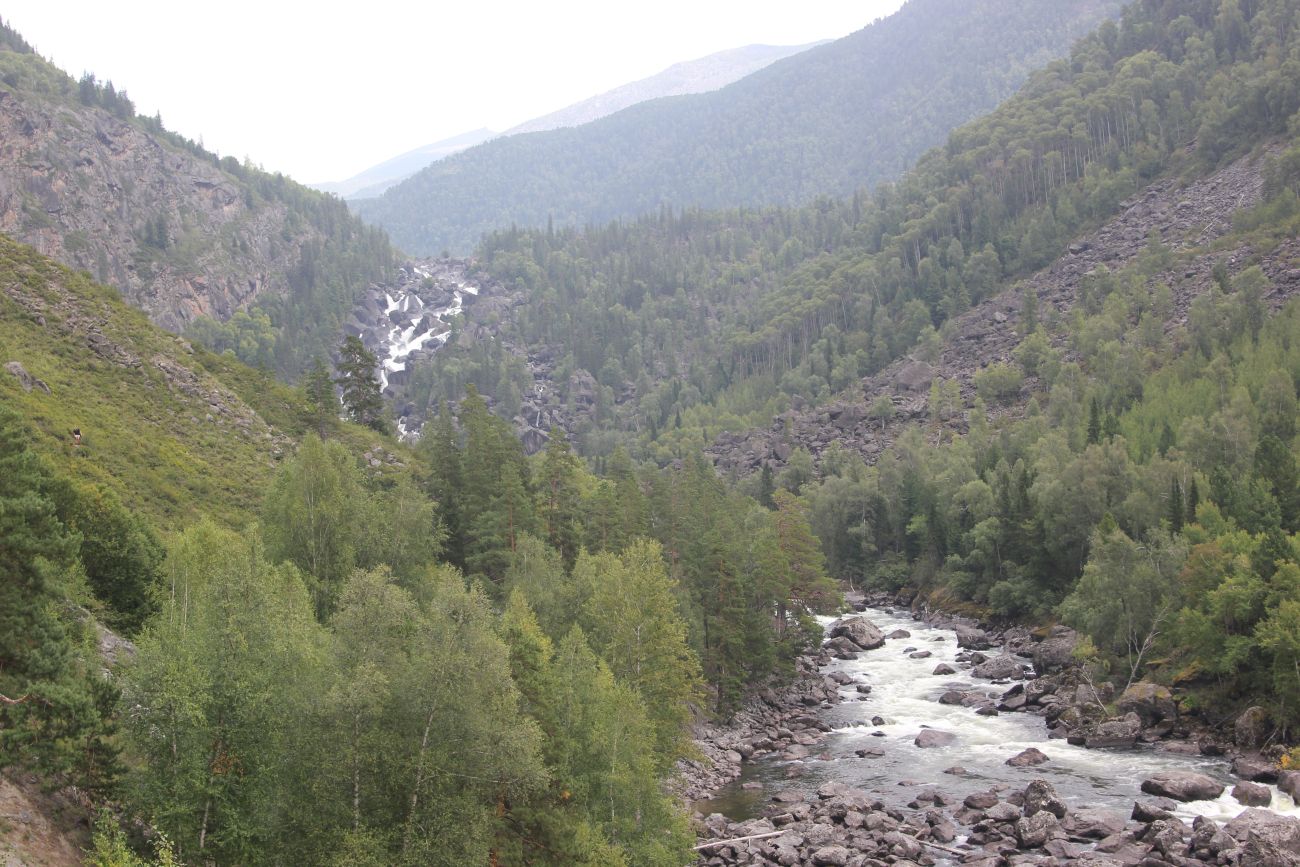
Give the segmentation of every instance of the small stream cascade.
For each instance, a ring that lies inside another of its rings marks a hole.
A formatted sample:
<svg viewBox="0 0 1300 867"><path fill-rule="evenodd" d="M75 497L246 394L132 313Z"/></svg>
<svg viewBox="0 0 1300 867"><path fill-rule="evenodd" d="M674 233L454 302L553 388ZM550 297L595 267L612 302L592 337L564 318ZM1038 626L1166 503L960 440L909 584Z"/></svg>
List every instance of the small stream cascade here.
<svg viewBox="0 0 1300 867"><path fill-rule="evenodd" d="M769 814L774 794L796 790L815 802L818 789L832 782L868 791L888 805L902 808L922 790L940 790L958 805L967 796L991 790L1022 791L1034 780L1046 780L1071 808L1102 808L1128 817L1136 801L1149 799L1141 790L1143 781L1161 772L1188 771L1205 775L1228 785L1218 799L1179 803L1173 814L1190 823L1200 815L1223 823L1247 809L1230 795L1234 782L1227 760L1146 744L1132 749L1088 749L1051 736L1043 717L1019 712L979 713L968 703L940 703L940 698L955 693L983 693L996 705L1011 683L975 678L953 630L914 621L909 613L869 608L861 614L888 636L883 646L852 659L832 659L821 671L838 682L841 702L817 712L831 730L803 759L776 752L743 766L742 776L694 807L703 814L720 813L736 822ZM1271 812L1300 819L1300 810L1290 796L1270 784ZM1030 747L1042 751L1049 760L1034 767L1011 767L1006 761ZM944 733L935 740L951 742L929 748L918 747L916 739L926 729ZM824 627L836 618L821 618Z"/></svg>
<svg viewBox="0 0 1300 867"><path fill-rule="evenodd" d="M376 355L381 390L391 398L408 382L411 370L416 363L427 360L451 338L454 320L464 312L466 305L479 296L481 288L467 277L465 261L450 259L425 259L408 262L399 269L397 277L392 283L371 285L355 306L351 317L344 329L345 333L360 337L367 348ZM399 408L398 431L403 436L418 434L418 426Z"/></svg>

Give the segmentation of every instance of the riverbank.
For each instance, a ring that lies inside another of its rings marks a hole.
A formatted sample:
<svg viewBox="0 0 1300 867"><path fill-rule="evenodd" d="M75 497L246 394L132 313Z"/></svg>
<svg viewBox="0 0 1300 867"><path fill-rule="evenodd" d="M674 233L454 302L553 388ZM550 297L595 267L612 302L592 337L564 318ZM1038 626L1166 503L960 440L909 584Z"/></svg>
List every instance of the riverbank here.
<svg viewBox="0 0 1300 867"><path fill-rule="evenodd" d="M1264 825L1283 835L1300 822L1262 810L1229 824L1237 839L1221 821L1242 809L1225 793L1223 761L1140 746L1130 751L1086 749L1061 737L1050 740L1044 723L1025 713L1010 713L997 707L1006 692L1035 683L1029 644L1021 657L991 646L1002 635L975 633L976 625L962 624L957 632L934 629L904 610L871 614L889 636L873 635L865 627L841 628L823 652L822 678L833 678L842 701L819 705L818 714L833 730L805 758L746 763L745 788L763 786L739 822L716 816L698 820L702 843L747 838L706 848L701 864L1075 863L1154 864L1208 863L1261 864ZM1031 789L1059 802L1061 815L1036 819ZM1198 784L1224 794L1221 799L1189 804L1157 797L1196 794ZM881 648L858 655L839 639L850 635ZM1007 673L1008 680L979 679L974 670ZM1031 638L1036 646L1054 636ZM959 647L989 642L989 648Z"/></svg>

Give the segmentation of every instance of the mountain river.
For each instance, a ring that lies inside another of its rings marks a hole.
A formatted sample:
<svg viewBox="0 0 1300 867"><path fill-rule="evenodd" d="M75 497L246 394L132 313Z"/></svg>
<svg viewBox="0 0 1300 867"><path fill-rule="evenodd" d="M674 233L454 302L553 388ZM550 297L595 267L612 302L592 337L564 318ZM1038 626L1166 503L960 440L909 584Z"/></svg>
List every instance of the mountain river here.
<svg viewBox="0 0 1300 867"><path fill-rule="evenodd" d="M887 635L901 629L911 633L909 638L893 639L851 661L834 660L822 670L825 675L841 669L856 681L840 689L843 702L819 713L833 729L808 759L790 761L775 754L745 765L742 776L696 808L706 815L717 811L736 821L756 817L777 791L791 789L813 792L824 782L836 781L873 791L889 805L903 805L923 789L936 789L958 798L1002 784L1021 791L1034 778L1049 781L1070 807L1105 807L1128 816L1144 779L1161 770L1195 771L1223 781L1230 786L1218 800L1181 804L1177 813L1187 820L1202 814L1224 822L1245 809L1230 794L1232 778L1226 760L1170 752L1151 745L1129 750L1084 749L1050 737L1043 718L1022 712L980 717L969 707L938 704L938 698L950 689L979 690L997 698L1010 686L970 677L969 668L955 661L959 651L955 632L913 621L908 614L868 608L863 614ZM914 738L925 726L956 734L956 742L948 746L924 749L914 746ZM1014 768L1004 762L1028 747L1040 748L1051 760L1036 767ZM1300 818L1300 811L1290 797L1273 786L1271 810ZM883 756L860 758L854 752L864 748L883 749ZM958 674L936 676L931 672L941 663L948 663ZM908 649L931 651L930 658L910 659ZM873 688L865 697L856 692L858 682ZM944 772L955 766L966 769L962 776ZM876 715L884 719L883 725L870 724ZM821 618L824 627L835 618Z"/></svg>

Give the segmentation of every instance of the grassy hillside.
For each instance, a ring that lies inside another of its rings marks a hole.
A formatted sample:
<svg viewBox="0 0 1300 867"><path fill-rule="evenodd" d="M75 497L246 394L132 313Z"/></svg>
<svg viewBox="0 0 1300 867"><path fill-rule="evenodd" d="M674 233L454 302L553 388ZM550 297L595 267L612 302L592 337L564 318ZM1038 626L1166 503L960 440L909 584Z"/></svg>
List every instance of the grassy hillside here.
<svg viewBox="0 0 1300 867"><path fill-rule="evenodd" d="M939 143L951 128L990 109L1016 90L1031 70L1064 53L1073 41L1119 10L1119 0L1082 0L1029 4L1007 0L912 0L898 14L845 38L779 62L721 90L707 94L650 101L578 128L497 139L436 163L372 201L353 203L366 219L384 226L405 250L423 253L468 250L485 231L505 226L580 225L649 213L666 204L675 208L802 204L821 194L843 195L901 175L926 149Z"/></svg>
<svg viewBox="0 0 1300 867"><path fill-rule="evenodd" d="M49 388L24 389L15 375L0 370L0 400L21 413L37 436L35 447L61 474L100 484L116 492L127 506L163 528L179 528L205 516L235 528L254 518L261 492L304 427L301 394L226 356L215 356L151 324L144 314L125 305L116 291L41 256L32 249L0 235L0 365L15 361ZM368 435L346 427L350 445L366 443ZM80 445L73 443L74 428L82 432Z"/></svg>

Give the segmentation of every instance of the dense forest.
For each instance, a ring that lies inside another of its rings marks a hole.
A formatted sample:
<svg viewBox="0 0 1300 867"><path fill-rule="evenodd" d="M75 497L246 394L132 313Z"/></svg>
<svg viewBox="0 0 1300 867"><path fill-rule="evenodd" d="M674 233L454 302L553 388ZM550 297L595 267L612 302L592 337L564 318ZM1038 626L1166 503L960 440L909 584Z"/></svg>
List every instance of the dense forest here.
<svg viewBox="0 0 1300 867"><path fill-rule="evenodd" d="M328 355L356 299L370 282L385 278L398 256L383 232L352 217L343 201L231 157L222 157L165 128L160 116L139 116L127 91L86 72L76 80L41 57L21 36L0 21L0 90L17 97L18 112L42 111L51 107L71 110L81 120L67 123L68 135L40 155L79 194L39 195L42 185L31 181L10 231L17 237L35 239L57 230L59 241L49 243L65 263L88 270L102 282L140 278L147 298L173 291L176 279L210 283L223 270L274 284L247 309L226 322L204 315L189 323L166 322L175 331L187 324L190 335L218 352L229 350L245 362L294 379L316 355ZM131 165L146 175L130 177L113 175L114 166L96 166L79 139L85 129L114 132L106 117L144 133L150 145L142 156L126 143ZM219 171L193 180L211 186L218 180L236 193L237 201L223 203L221 216L205 213L202 199L170 201L162 197L137 197L137 191L178 183L172 175L193 171L195 165L211 166ZM89 209L111 207L123 209L113 227L126 226L126 235L97 229L105 221ZM94 183L103 173L120 188L114 202L97 199ZM182 168L154 151L183 154Z"/></svg>
<svg viewBox="0 0 1300 867"><path fill-rule="evenodd" d="M951 128L992 108L1016 90L1030 71L1065 53L1071 43L1120 9L1120 0L1073 0L1067 3L1018 3L1005 0L913 0L892 16L843 39L788 58L714 93L648 101L581 127L497 139L434 164L375 199L352 203L364 218L384 227L402 248L412 253L468 252L486 232L511 225L572 227L639 216L662 208L798 205L824 194L841 196L898 177L927 149L939 143Z"/></svg>

